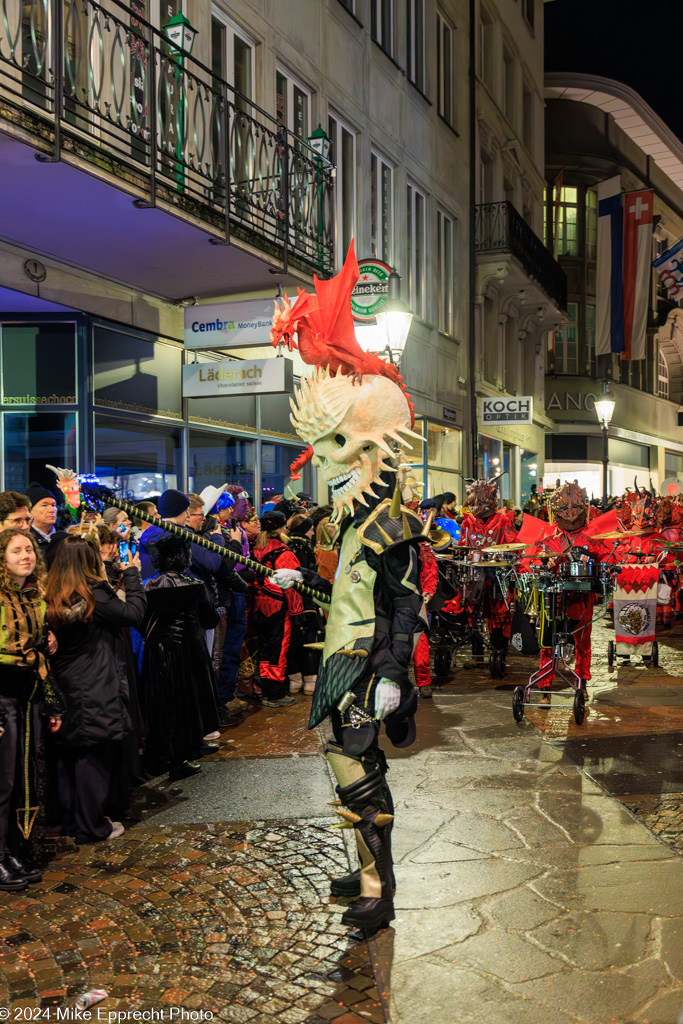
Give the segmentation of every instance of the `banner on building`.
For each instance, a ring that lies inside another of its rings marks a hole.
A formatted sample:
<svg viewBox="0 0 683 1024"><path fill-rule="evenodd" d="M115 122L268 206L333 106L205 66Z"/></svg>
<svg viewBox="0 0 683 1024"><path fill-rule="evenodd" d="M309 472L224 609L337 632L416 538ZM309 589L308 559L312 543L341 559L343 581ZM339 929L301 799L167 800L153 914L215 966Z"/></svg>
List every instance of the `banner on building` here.
<svg viewBox="0 0 683 1024"><path fill-rule="evenodd" d="M683 295L683 237L660 256L653 261L652 265L660 281L666 288L673 301L678 302Z"/></svg>
<svg viewBox="0 0 683 1024"><path fill-rule="evenodd" d="M624 348L622 360L640 360L646 358L646 338L652 247L654 193L652 190L629 192L624 195L623 270L624 329Z"/></svg>
<svg viewBox="0 0 683 1024"><path fill-rule="evenodd" d="M274 299L257 299L252 300L188 306L184 311L184 330L185 348L194 350L251 347L270 345L270 334L274 309Z"/></svg>
<svg viewBox="0 0 683 1024"><path fill-rule="evenodd" d="M623 250L623 217L621 187L621 176L617 175L599 183L597 188L598 208L597 233L596 302L596 354L622 353L624 349L622 256Z"/></svg>
<svg viewBox="0 0 683 1024"><path fill-rule="evenodd" d="M183 398L222 397L291 393L293 389L293 365L290 359L273 357L268 359L258 360L225 360L216 362L195 363L183 366Z"/></svg>
<svg viewBox="0 0 683 1024"><path fill-rule="evenodd" d="M616 353L624 360L639 360L645 358L653 221L654 194L652 190L642 190L622 194L620 174L598 184L597 268L596 281L597 300L596 321L596 355Z"/></svg>

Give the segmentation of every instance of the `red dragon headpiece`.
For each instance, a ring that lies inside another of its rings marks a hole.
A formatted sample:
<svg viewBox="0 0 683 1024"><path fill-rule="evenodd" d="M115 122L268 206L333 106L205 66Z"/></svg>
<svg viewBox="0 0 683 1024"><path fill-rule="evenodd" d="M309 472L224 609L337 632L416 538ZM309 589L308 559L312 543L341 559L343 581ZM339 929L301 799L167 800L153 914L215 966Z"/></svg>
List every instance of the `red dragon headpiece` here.
<svg viewBox="0 0 683 1024"><path fill-rule="evenodd" d="M581 488L577 481L571 483L567 482L562 486L557 488L550 497L550 506L554 520L560 528L566 531L574 531L580 529L585 525L589 506L587 495L585 490Z"/></svg>

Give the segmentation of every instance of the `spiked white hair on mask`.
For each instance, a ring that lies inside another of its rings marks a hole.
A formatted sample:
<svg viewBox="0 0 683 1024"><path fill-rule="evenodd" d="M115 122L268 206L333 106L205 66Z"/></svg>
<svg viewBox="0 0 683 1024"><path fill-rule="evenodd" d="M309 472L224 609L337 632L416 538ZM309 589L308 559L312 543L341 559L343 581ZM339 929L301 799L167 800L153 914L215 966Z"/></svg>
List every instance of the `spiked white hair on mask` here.
<svg viewBox="0 0 683 1024"><path fill-rule="evenodd" d="M367 506L367 497L379 498L372 486L380 484L381 472L396 472L403 452L413 448L413 441L422 443L422 437L411 429L411 414L406 395L397 384L382 375L364 375L359 383L355 383L354 375L330 371L321 366L313 377L303 378L291 401L293 425L302 439L313 448L312 462L322 473L331 491L334 508L333 521L338 521L346 507L354 513L354 501Z"/></svg>

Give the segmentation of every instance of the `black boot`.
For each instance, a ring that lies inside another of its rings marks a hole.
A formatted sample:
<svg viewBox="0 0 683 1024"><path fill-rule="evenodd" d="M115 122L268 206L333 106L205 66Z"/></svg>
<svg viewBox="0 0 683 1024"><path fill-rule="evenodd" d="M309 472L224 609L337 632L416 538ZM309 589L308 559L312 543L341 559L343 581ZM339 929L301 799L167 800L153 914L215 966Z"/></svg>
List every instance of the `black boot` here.
<svg viewBox="0 0 683 1024"><path fill-rule="evenodd" d="M15 855L7 853L4 862L7 867L16 875L20 878L24 878L28 884L32 884L42 881L42 875L39 869L34 865L27 864Z"/></svg>
<svg viewBox="0 0 683 1024"><path fill-rule="evenodd" d="M25 890L28 886L28 882L25 877L17 874L12 870L5 859L0 864L0 891L7 892L17 892Z"/></svg>
<svg viewBox="0 0 683 1024"><path fill-rule="evenodd" d="M361 867L359 872L361 896L345 911L341 923L371 932L387 926L394 917L393 898L394 891L390 841L390 826L394 818L389 809L389 794L380 767L374 767L368 774L364 774L349 785L336 787L339 798L348 810L338 812L355 831Z"/></svg>
<svg viewBox="0 0 683 1024"><path fill-rule="evenodd" d="M345 898L358 897L361 893L361 884L360 867L353 872L343 876L331 880L330 889L330 895Z"/></svg>

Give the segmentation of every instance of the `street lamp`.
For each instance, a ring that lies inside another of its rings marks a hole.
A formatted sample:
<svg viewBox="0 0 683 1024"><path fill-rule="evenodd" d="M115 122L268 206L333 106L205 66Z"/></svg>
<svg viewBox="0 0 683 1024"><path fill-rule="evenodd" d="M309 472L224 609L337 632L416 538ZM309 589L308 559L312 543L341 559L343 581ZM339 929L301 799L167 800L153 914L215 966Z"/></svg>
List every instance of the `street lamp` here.
<svg viewBox="0 0 683 1024"><path fill-rule="evenodd" d="M602 458L603 468L603 495L602 512L606 512L608 499L608 474L609 452L609 427L614 413L615 401L609 389L610 380L606 377L602 383L602 395L595 402L595 411L603 433L603 454Z"/></svg>
<svg viewBox="0 0 683 1024"><path fill-rule="evenodd" d="M323 246L322 242L324 225L324 192L323 181L324 165L328 163L328 155L332 141L326 133L319 122L318 126L311 134L308 139L308 143L314 154L313 158L316 168L317 231L318 259L319 268L323 269Z"/></svg>
<svg viewBox="0 0 683 1024"><path fill-rule="evenodd" d="M176 124L176 159L177 187L178 191L183 191L184 185L184 176L182 160L185 136L184 90L182 80L185 53L190 55L197 32L185 15L179 12L168 21L163 30L169 42L169 54L175 61L177 66L176 77L178 92L178 114Z"/></svg>
<svg viewBox="0 0 683 1024"><path fill-rule="evenodd" d="M380 353L386 353L390 363L398 365L404 351L412 320L413 314L400 298L401 282L400 276L394 269L388 277L388 298L385 307L375 315L376 327L362 327L356 330L357 339L364 350Z"/></svg>
<svg viewBox="0 0 683 1024"><path fill-rule="evenodd" d="M190 55L197 31L191 24L185 15L179 12L172 17L164 27L164 32L171 45L170 51L173 56L178 55L182 61L182 55L178 51L184 51Z"/></svg>

